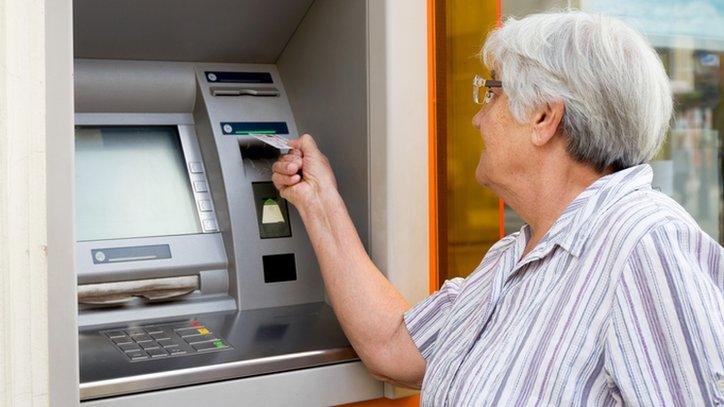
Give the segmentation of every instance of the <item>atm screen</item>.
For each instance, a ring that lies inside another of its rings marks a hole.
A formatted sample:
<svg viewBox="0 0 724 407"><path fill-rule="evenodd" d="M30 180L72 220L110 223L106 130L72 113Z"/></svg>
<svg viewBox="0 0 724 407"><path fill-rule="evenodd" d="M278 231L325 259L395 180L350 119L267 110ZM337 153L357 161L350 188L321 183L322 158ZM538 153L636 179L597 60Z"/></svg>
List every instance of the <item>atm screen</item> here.
<svg viewBox="0 0 724 407"><path fill-rule="evenodd" d="M143 127L104 127L80 126L75 129L76 237L80 241L202 233L186 167L184 155L176 127L155 126Z"/></svg>

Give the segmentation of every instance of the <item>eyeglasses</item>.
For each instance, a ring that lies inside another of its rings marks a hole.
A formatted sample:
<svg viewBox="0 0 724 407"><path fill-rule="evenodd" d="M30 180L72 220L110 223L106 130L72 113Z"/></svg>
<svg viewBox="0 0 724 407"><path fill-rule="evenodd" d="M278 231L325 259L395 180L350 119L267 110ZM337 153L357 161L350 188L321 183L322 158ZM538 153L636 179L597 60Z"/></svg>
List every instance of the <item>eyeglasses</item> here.
<svg viewBox="0 0 724 407"><path fill-rule="evenodd" d="M473 79L473 99L474 103L478 105L487 104L491 102L495 94L493 93L491 88L502 88L502 82L497 80L486 80L482 78L478 75L475 75ZM486 87L486 91L483 100L480 99L479 92L482 87Z"/></svg>

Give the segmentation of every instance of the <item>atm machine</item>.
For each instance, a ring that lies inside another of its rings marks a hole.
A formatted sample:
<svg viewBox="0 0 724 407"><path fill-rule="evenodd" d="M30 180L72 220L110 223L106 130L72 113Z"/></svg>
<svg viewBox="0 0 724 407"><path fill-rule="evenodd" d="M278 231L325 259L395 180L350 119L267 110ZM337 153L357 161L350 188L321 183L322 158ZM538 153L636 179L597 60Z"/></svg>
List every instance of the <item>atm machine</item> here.
<svg viewBox="0 0 724 407"><path fill-rule="evenodd" d="M259 141L253 135L272 134L293 138L303 129L314 129L325 151L345 156L337 171L341 192L366 243L369 220L366 82L366 67L356 58L365 56L365 1L214 1L210 2L136 1L107 3L79 0L74 4L75 44L75 220L81 401L88 406L172 404L257 405L273 399L273 392L291 392L300 406L380 398L382 385L365 372L328 304L314 254L297 211L279 195L271 182L271 166L281 151ZM229 14L243 27L229 33ZM334 60L316 60L327 52L336 53ZM329 23L330 12L340 21Z"/></svg>

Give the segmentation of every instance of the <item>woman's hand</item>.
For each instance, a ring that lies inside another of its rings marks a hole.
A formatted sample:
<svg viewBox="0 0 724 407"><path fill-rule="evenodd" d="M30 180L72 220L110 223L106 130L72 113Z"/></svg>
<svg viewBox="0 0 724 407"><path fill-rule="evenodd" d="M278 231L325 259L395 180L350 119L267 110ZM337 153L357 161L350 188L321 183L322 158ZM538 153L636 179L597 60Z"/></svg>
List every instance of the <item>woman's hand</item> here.
<svg viewBox="0 0 724 407"><path fill-rule="evenodd" d="M276 188L280 191L280 195L301 210L307 209L311 204L318 203L324 193L332 190L336 191L337 186L336 181L328 160L318 149L312 137L305 133L298 139L290 140L289 144L292 148L289 153L281 157L272 167L273 173L272 180Z"/></svg>

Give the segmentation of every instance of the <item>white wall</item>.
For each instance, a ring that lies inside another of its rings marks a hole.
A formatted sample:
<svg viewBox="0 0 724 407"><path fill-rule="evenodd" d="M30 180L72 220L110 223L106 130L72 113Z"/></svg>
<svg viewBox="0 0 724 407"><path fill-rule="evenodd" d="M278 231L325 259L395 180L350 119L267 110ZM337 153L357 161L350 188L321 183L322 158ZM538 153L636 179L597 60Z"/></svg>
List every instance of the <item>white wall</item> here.
<svg viewBox="0 0 724 407"><path fill-rule="evenodd" d="M72 9L70 0L0 0L0 325L0 406L68 406L78 404L77 339L75 296L75 278L73 270L72 194L73 140L72 91Z"/></svg>
<svg viewBox="0 0 724 407"><path fill-rule="evenodd" d="M427 40L427 13L426 2L422 0L368 0L369 64L369 104L371 212L370 243L373 260L409 301L415 303L428 296L429 260L428 146Z"/></svg>
<svg viewBox="0 0 724 407"><path fill-rule="evenodd" d="M26 1L2 0L0 4L0 324L0 402L7 406L48 405L48 398L47 265L46 190L45 101L44 0Z"/></svg>

